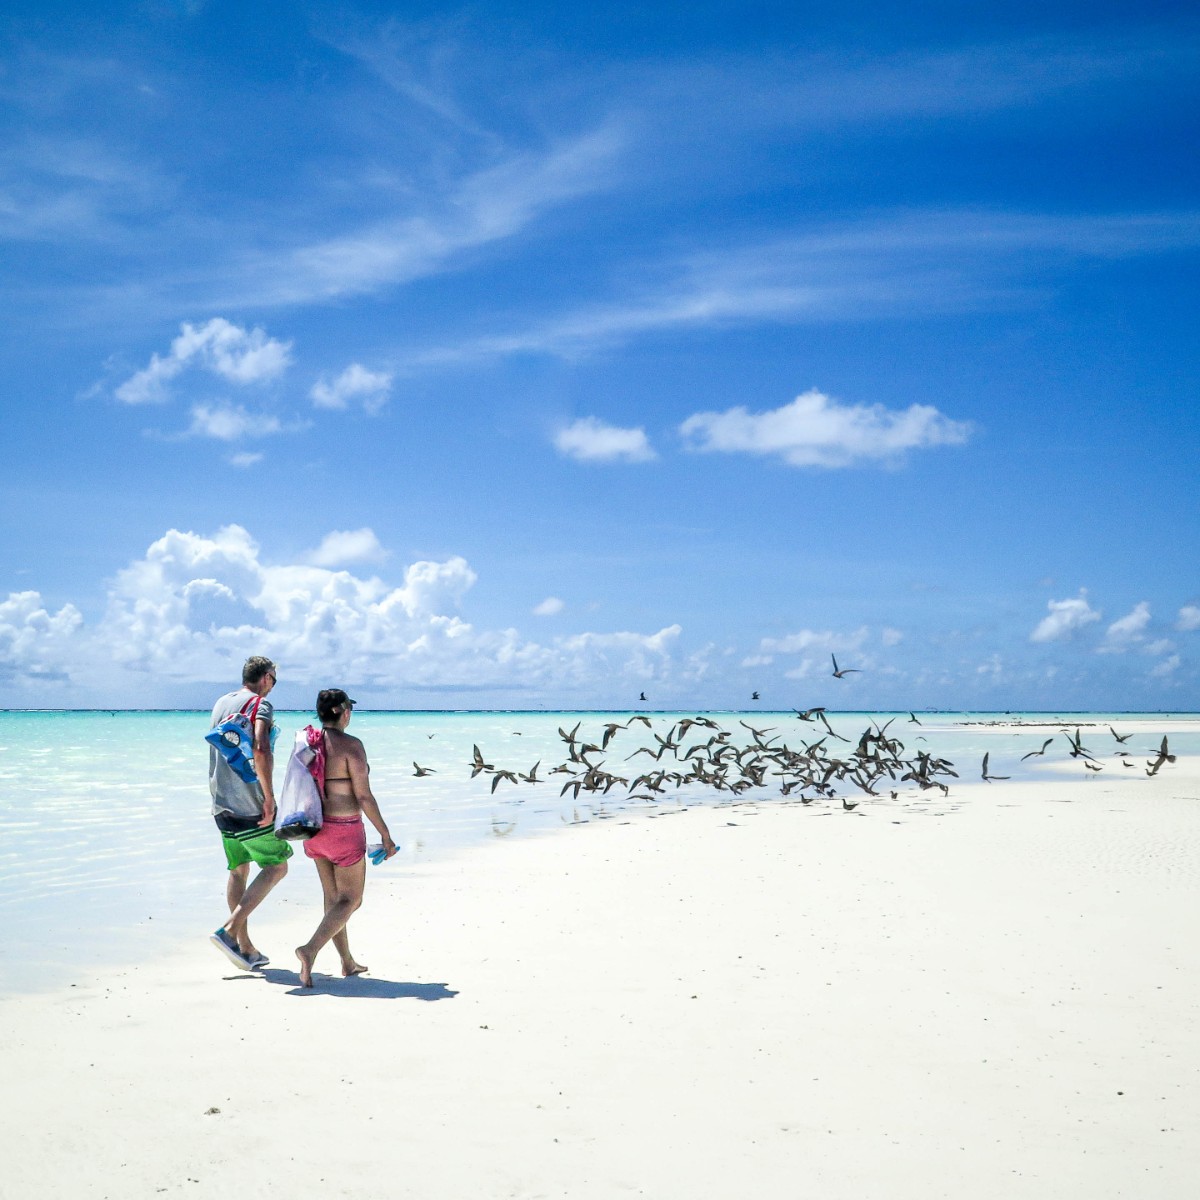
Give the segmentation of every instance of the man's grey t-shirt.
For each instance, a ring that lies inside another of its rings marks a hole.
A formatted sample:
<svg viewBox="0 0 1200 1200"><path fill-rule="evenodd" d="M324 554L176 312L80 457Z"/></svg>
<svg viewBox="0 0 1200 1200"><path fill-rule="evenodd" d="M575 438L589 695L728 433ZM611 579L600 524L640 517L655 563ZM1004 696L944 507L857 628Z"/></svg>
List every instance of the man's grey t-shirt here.
<svg viewBox="0 0 1200 1200"><path fill-rule="evenodd" d="M209 774L210 792L213 798L212 815L224 812L240 817L258 819L263 816L264 796L259 782L249 783L242 779L218 750L209 744ZM247 687L220 697L213 708L210 728L214 728L227 718L238 713L250 701L258 698ZM273 706L265 699L260 699L254 723L264 720L273 725Z"/></svg>

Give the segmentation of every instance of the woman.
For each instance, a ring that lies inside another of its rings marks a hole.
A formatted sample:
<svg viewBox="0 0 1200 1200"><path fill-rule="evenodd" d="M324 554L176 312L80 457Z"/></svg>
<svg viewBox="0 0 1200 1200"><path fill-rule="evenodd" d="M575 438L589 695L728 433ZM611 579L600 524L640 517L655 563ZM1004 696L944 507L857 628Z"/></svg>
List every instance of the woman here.
<svg viewBox="0 0 1200 1200"><path fill-rule="evenodd" d="M340 956L343 976L354 976L368 969L353 959L346 931L347 921L362 903L366 865L366 840L362 817L364 813L381 836L387 859L398 851L369 786L369 768L362 741L345 733L355 703L342 689L327 689L319 692L316 707L323 729L325 763L322 829L304 844L305 853L315 861L324 894L324 916L310 940L295 950L301 965L300 978L302 987L312 987L312 970L317 954L331 939Z"/></svg>

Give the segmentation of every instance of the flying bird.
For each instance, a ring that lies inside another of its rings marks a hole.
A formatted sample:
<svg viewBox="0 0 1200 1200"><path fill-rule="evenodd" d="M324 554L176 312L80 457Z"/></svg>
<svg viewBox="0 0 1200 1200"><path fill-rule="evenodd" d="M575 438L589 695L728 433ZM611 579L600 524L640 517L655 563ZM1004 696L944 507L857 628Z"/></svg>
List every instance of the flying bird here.
<svg viewBox="0 0 1200 1200"><path fill-rule="evenodd" d="M606 748L609 742L618 730L625 730L629 726L619 723L609 723L603 726L604 731L601 743L601 749Z"/></svg>
<svg viewBox="0 0 1200 1200"><path fill-rule="evenodd" d="M413 763L415 777L423 777L436 772L435 769L420 766L415 760Z"/></svg>
<svg viewBox="0 0 1200 1200"><path fill-rule="evenodd" d="M922 723L915 716L915 714L910 711L909 714L909 719L910 723L916 723L919 727Z"/></svg>
<svg viewBox="0 0 1200 1200"><path fill-rule="evenodd" d="M1031 757L1044 755L1048 746L1053 742L1054 738L1046 739L1039 750L1032 751L1022 756L1021 762Z"/></svg>
<svg viewBox="0 0 1200 1200"><path fill-rule="evenodd" d="M1070 753L1072 757L1081 757L1085 759L1092 759L1093 757L1081 744L1080 730L1077 727L1073 740L1068 731L1064 731L1071 746Z"/></svg>
<svg viewBox="0 0 1200 1200"><path fill-rule="evenodd" d="M494 765L486 763L477 745L473 745L472 778L476 777L480 772L491 772L495 770Z"/></svg>
<svg viewBox="0 0 1200 1200"><path fill-rule="evenodd" d="M643 690L639 696L639 702L646 702L647 698Z"/></svg>
<svg viewBox="0 0 1200 1200"><path fill-rule="evenodd" d="M751 699L754 701L758 701L760 698L759 691L753 691Z"/></svg>
<svg viewBox="0 0 1200 1200"><path fill-rule="evenodd" d="M989 775L988 769L989 753L985 753L982 762L982 772L981 776L984 781L990 782L993 780L1007 780L1011 778L992 775Z"/></svg>
<svg viewBox="0 0 1200 1200"><path fill-rule="evenodd" d="M1176 760L1176 756L1168 751L1168 739L1164 734L1158 754L1154 761L1147 764L1148 768L1147 775L1154 776L1165 762L1173 764Z"/></svg>
<svg viewBox="0 0 1200 1200"><path fill-rule="evenodd" d="M1116 741L1120 744L1126 743L1131 735L1132 734L1120 735L1110 726L1110 732Z"/></svg>
<svg viewBox="0 0 1200 1200"><path fill-rule="evenodd" d="M860 669L852 668L845 668L839 669L835 656L831 654L831 658L833 665L833 669L832 676L836 678L843 678L845 674L852 673L861 673Z"/></svg>
<svg viewBox="0 0 1200 1200"><path fill-rule="evenodd" d="M819 719L826 729L828 735L843 741L848 741L849 739L837 734L830 725L825 715L824 708L816 711Z"/></svg>

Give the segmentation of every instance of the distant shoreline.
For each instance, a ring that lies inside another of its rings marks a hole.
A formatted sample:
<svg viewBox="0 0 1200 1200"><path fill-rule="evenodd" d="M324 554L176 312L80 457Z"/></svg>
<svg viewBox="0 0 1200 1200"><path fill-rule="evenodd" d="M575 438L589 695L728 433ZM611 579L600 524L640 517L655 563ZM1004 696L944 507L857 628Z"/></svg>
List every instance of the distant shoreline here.
<svg viewBox="0 0 1200 1200"><path fill-rule="evenodd" d="M756 714L762 716L792 716L797 709L743 708L712 708L674 707L655 709L642 707L593 709L579 708L550 709L469 708L439 709L371 708L360 705L355 708L359 714L372 713L387 715L623 715L629 713L644 713L648 715L665 715L681 713L712 714ZM1086 710L1064 709L1010 710L909 709L823 709L830 716L877 716L913 712L932 717L970 717L1008 719L1007 723L1020 724L1028 717L1189 717L1200 718L1200 710ZM209 713L209 708L110 708L0 707L0 715L39 714L100 714L145 715ZM281 713L310 713L308 708L295 709L276 706L275 711Z"/></svg>

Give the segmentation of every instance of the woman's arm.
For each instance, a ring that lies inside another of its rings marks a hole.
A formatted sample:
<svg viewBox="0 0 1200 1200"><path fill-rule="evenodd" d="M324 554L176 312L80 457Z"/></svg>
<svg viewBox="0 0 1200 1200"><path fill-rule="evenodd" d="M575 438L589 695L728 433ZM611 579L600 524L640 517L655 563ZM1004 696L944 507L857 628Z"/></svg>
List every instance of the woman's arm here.
<svg viewBox="0 0 1200 1200"><path fill-rule="evenodd" d="M370 788L367 758L360 740L348 737L347 763L355 797L364 814L381 836L387 859L392 857L398 849L381 814L378 804Z"/></svg>

